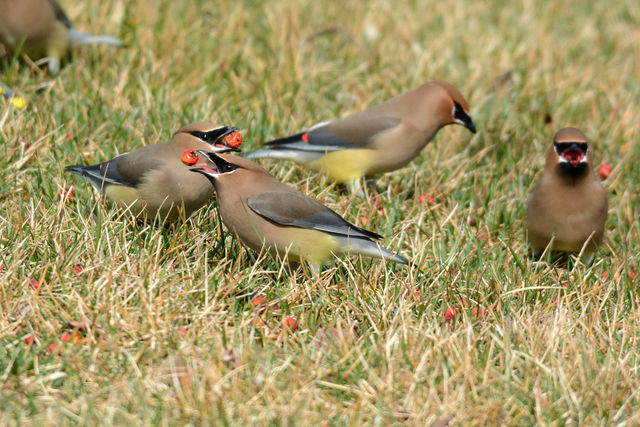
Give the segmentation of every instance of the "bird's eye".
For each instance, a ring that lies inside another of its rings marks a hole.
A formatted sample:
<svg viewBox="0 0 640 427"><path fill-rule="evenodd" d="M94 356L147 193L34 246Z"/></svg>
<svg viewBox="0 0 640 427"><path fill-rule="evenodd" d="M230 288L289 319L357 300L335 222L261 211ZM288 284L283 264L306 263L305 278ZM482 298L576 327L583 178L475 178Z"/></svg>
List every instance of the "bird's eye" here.
<svg viewBox="0 0 640 427"><path fill-rule="evenodd" d="M226 164L224 167L224 171L227 172L231 172L233 170L233 166L230 164Z"/></svg>

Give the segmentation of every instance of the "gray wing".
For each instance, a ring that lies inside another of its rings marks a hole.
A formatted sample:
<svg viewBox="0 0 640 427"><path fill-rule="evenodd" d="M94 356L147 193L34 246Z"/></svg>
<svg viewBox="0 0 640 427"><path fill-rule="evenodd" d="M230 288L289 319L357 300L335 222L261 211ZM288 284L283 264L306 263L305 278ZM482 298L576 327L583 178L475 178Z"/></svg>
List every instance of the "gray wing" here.
<svg viewBox="0 0 640 427"><path fill-rule="evenodd" d="M327 152L348 149L366 148L378 134L391 130L400 124L400 119L387 116L374 117L366 115L366 111L334 122L314 126L310 130L287 137L265 143L265 148L278 150L289 149L313 152Z"/></svg>
<svg viewBox="0 0 640 427"><path fill-rule="evenodd" d="M357 237L368 239L378 239L382 237L375 233L365 230L350 223L335 212L313 199L295 191L266 192L259 196L251 197L247 200L249 207L257 214L277 224L321 231L344 236Z"/></svg>

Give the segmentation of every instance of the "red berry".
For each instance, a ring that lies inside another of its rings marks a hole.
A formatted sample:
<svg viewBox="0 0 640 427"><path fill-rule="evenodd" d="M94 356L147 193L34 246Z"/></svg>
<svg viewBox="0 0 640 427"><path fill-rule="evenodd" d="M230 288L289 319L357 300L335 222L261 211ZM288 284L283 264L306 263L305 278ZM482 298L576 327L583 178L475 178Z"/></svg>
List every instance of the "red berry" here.
<svg viewBox="0 0 640 427"><path fill-rule="evenodd" d="M431 204L436 200L428 193L422 193L424 194L420 195L418 200L420 204L424 203L425 202L429 204Z"/></svg>
<svg viewBox="0 0 640 427"><path fill-rule="evenodd" d="M33 342L39 338L39 336L35 335L30 335L25 338L25 344L28 345L32 344Z"/></svg>
<svg viewBox="0 0 640 427"><path fill-rule="evenodd" d="M255 307L256 306L264 304L267 302L266 298L259 296L254 298L253 298L251 302L251 305Z"/></svg>
<svg viewBox="0 0 640 427"><path fill-rule="evenodd" d="M76 275L80 275L81 274L83 270L83 266L82 263L76 263L74 266L74 271Z"/></svg>
<svg viewBox="0 0 640 427"><path fill-rule="evenodd" d="M187 329L186 327L182 327L181 329L180 327L180 333L182 336L186 336L187 334Z"/></svg>
<svg viewBox="0 0 640 427"><path fill-rule="evenodd" d="M40 283L38 280L34 279L30 279L28 283L29 287L35 291L38 292L40 288Z"/></svg>
<svg viewBox="0 0 640 427"><path fill-rule="evenodd" d="M181 161L186 165L191 166L198 162L199 156L195 150L191 149L186 149L183 153L181 157Z"/></svg>
<svg viewBox="0 0 640 427"><path fill-rule="evenodd" d="M67 332L68 333L63 334L62 338L61 338L63 342L69 342L71 339L71 334Z"/></svg>
<svg viewBox="0 0 640 427"><path fill-rule="evenodd" d="M452 307L447 307L444 315L445 321L450 321L454 320L457 310Z"/></svg>
<svg viewBox="0 0 640 427"><path fill-rule="evenodd" d="M295 318L290 316L286 316L283 322L284 326L290 330L292 332L298 329L298 324Z"/></svg>
<svg viewBox="0 0 640 427"><path fill-rule="evenodd" d="M243 140L242 136L240 132L234 131L224 137L225 144L230 147L235 148L239 147L242 144Z"/></svg>
<svg viewBox="0 0 640 427"><path fill-rule="evenodd" d="M74 190L73 186L69 186L62 189L60 189L57 193L58 196L62 196L63 201L67 202L66 201L74 198Z"/></svg>
<svg viewBox="0 0 640 427"><path fill-rule="evenodd" d="M471 310L471 314L475 317L480 318L478 319L483 319L485 318L487 314L487 310L485 308L481 307L473 307Z"/></svg>
<svg viewBox="0 0 640 427"><path fill-rule="evenodd" d="M58 347L58 345L57 343L53 343L49 345L47 349L49 353L53 353Z"/></svg>
<svg viewBox="0 0 640 427"><path fill-rule="evenodd" d="M602 180L607 179L610 174L612 170L612 168L610 164L606 163L601 165L598 169L598 173Z"/></svg>

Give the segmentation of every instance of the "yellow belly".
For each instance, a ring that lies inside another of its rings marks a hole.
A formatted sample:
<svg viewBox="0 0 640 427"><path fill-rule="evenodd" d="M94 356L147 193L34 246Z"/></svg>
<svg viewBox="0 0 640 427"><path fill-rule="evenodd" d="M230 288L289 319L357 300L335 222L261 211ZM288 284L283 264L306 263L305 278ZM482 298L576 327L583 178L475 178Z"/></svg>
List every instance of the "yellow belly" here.
<svg viewBox="0 0 640 427"><path fill-rule="evenodd" d="M240 239L244 243L251 248L259 252L264 248L272 254L285 258L291 262L299 262L305 260L312 264L323 264L331 258L333 253L339 253L340 246L339 241L329 234L315 230L292 227L286 227L270 225L268 230L264 230L272 237L268 238L262 238L254 228L241 227L242 232L231 229Z"/></svg>
<svg viewBox="0 0 640 427"><path fill-rule="evenodd" d="M370 173L376 162L379 155L375 150L367 149L347 149L345 150L334 151L328 153L312 164L310 166L326 174L332 180L341 183L348 183L357 180Z"/></svg>
<svg viewBox="0 0 640 427"><path fill-rule="evenodd" d="M139 195L135 188L113 184L107 186L105 189L105 194L107 198L115 204L121 207L130 209L135 216L142 212L144 208Z"/></svg>
<svg viewBox="0 0 640 427"><path fill-rule="evenodd" d="M339 249L339 242L329 234L314 230L296 228L292 228L283 234L291 241L283 248L278 248L281 254L288 250L289 260L298 261L302 258L313 264L323 264L331 258L332 254Z"/></svg>

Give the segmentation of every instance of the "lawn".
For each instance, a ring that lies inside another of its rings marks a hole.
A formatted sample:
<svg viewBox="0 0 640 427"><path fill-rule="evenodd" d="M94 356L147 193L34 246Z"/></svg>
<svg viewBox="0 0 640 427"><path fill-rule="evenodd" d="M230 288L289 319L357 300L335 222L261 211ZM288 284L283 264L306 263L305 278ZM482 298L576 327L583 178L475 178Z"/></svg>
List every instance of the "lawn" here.
<svg viewBox="0 0 640 427"><path fill-rule="evenodd" d="M359 1L233 1L107 0L99 2L61 1L78 28L121 37L128 46L123 49L90 46L74 49L74 57L54 78L24 62L5 59L0 79L28 99L24 110L0 101L0 424L273 425L446 424L467 425L508 424L603 425L640 423L640 346L639 240L640 143L640 3L630 0L613 2L517 0L513 2ZM409 166L376 179L378 196L370 200L357 199L319 175L288 162L261 161L272 173L361 226L383 235L383 244L418 263L424 272L361 257L336 258L318 277L242 247L220 224L214 201L188 220L172 225L141 223L104 203L88 184L62 170L67 164L92 164L144 145L165 141L184 124L205 119L239 127L245 138L244 150L259 148L261 142L366 108L435 78L453 83L466 96L479 133L472 135L460 126L445 127ZM591 141L596 166L608 162L614 169L603 183L610 198L606 240L592 265L577 264L568 269L527 259L523 228L525 199L542 171L546 150L556 130L566 126L580 127Z"/></svg>

